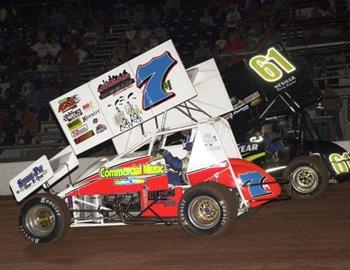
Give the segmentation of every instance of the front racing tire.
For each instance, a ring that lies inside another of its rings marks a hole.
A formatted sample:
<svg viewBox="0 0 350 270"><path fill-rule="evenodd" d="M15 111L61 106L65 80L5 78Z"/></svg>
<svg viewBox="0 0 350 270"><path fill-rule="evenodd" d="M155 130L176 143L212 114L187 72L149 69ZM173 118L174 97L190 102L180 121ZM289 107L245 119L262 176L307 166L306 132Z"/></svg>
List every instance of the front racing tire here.
<svg viewBox="0 0 350 270"><path fill-rule="evenodd" d="M50 193L46 193L44 194L38 194L28 199L24 202L20 212L19 221L19 227L24 238L33 243L51 243L65 236L69 229L71 219L69 210L65 202L59 197Z"/></svg>
<svg viewBox="0 0 350 270"><path fill-rule="evenodd" d="M303 156L295 159L291 161L285 170L283 174L283 178L289 179L291 186L291 197L297 199L309 199L314 198L320 196L325 193L328 187L329 181L329 173L323 162L315 157L309 156Z"/></svg>
<svg viewBox="0 0 350 270"><path fill-rule="evenodd" d="M238 200L236 194L223 185L213 182L204 182L188 189L184 194L180 202L178 212L179 223L186 232L194 236L200 237L205 236L216 236L224 234L230 231L235 223L239 206Z"/></svg>

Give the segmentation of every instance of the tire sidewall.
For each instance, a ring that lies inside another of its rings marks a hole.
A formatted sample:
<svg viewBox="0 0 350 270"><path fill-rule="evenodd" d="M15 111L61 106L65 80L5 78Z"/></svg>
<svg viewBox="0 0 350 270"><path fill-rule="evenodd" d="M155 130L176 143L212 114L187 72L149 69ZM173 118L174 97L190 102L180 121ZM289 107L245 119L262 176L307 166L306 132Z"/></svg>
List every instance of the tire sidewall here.
<svg viewBox="0 0 350 270"><path fill-rule="evenodd" d="M289 164L284 173L283 177L289 179L291 186L291 192L292 198L300 199L304 199L313 198L320 196L327 190L329 181L329 173L322 161L314 157L310 156L303 157L299 157L295 159ZM308 193L302 193L294 189L291 177L294 171L299 168L304 166L309 167L313 169L317 173L318 179L318 184L314 190Z"/></svg>
<svg viewBox="0 0 350 270"><path fill-rule="evenodd" d="M204 185L202 185L200 189L198 187L201 185L197 185L195 189L190 189L185 192L180 202L178 212L179 220L184 230L192 235L201 237L202 236L214 236L222 233L232 227L235 221L230 214L231 210L233 212L232 206L230 207L229 203L224 199L219 191ZM221 214L218 223L213 227L209 229L202 229L195 226L191 221L188 214L188 210L191 202L198 196L207 196L215 200L219 206ZM231 197L235 196L232 192ZM237 216L235 212L235 217Z"/></svg>
<svg viewBox="0 0 350 270"><path fill-rule="evenodd" d="M62 206L55 200L50 196L41 195L43 196L36 196L26 201L23 206L20 213L19 220L19 228L22 234L25 238L31 242L36 243L47 243L55 241L58 237L62 235L63 232L66 225L64 219L64 211ZM28 212L31 207L36 205L44 205L52 210L55 217L55 224L53 229L48 235L43 237L39 237L35 235L27 228L25 220Z"/></svg>

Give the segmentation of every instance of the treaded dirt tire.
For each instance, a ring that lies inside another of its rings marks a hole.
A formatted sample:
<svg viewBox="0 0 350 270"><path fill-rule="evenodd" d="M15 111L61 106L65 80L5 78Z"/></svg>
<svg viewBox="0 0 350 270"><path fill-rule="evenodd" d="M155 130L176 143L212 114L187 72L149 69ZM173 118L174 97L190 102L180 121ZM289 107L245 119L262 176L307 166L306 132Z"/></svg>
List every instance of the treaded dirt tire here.
<svg viewBox="0 0 350 270"><path fill-rule="evenodd" d="M282 177L289 180L291 184L291 194L292 198L299 199L311 199L320 196L325 193L328 187L329 181L329 173L322 161L315 157L309 156L301 156L291 161L285 170Z"/></svg>
<svg viewBox="0 0 350 270"><path fill-rule="evenodd" d="M46 193L44 194L37 194L27 199L23 204L20 212L19 221L19 228L24 238L33 243L39 244L40 243L51 243L63 238L67 233L70 227L71 217L69 210L63 199L51 193Z"/></svg>
<svg viewBox="0 0 350 270"><path fill-rule="evenodd" d="M204 182L190 188L184 193L179 205L178 213L179 223L186 232L194 236L200 237L207 236L216 236L224 234L230 231L235 223L239 206L239 203L236 194L232 192L226 187L220 184L213 182Z"/></svg>

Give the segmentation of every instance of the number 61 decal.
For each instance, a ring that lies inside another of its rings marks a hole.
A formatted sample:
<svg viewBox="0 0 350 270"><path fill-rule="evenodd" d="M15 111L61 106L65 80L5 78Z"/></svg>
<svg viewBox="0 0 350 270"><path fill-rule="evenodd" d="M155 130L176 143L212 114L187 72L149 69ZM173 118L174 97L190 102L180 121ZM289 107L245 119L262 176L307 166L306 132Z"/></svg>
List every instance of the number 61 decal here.
<svg viewBox="0 0 350 270"><path fill-rule="evenodd" d="M269 48L266 55L257 55L253 57L249 60L249 66L261 77L268 82L274 82L279 80L282 78L283 74L282 70L286 72L286 73L290 73L296 70L295 66L294 66L282 55L273 47Z"/></svg>
<svg viewBox="0 0 350 270"><path fill-rule="evenodd" d="M143 65L138 66L136 76L137 87L140 88L144 85L143 94L143 109L147 110L168 99L176 95L175 93L165 91L172 89L170 81L166 81L167 75L173 66L178 62L171 56L169 52L166 52L161 55L157 57L152 58L149 62Z"/></svg>

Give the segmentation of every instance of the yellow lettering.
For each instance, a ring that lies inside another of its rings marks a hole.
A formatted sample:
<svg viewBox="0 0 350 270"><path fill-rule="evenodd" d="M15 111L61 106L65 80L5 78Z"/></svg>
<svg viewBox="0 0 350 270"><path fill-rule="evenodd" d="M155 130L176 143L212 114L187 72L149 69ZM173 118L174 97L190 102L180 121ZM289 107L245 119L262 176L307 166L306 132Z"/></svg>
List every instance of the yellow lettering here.
<svg viewBox="0 0 350 270"><path fill-rule="evenodd" d="M162 165L153 165L147 164L143 166L143 171L145 175L146 175L163 174L164 172L164 166Z"/></svg>
<svg viewBox="0 0 350 270"><path fill-rule="evenodd" d="M344 161L343 156L337 153L334 153L329 156L329 161L331 162L332 166L336 173L336 174L340 174L349 172L348 162Z"/></svg>
<svg viewBox="0 0 350 270"><path fill-rule="evenodd" d="M151 175L165 174L164 166L162 165L156 165L144 164L146 165L141 165L129 167L117 168L106 168L102 167L99 172L101 178L113 178L129 176Z"/></svg>
<svg viewBox="0 0 350 270"><path fill-rule="evenodd" d="M295 66L294 66L282 55L273 47L269 48L266 55L257 55L251 58L249 62L249 66L261 77L268 82L274 82L280 80L283 75L282 69L287 73L290 73L296 70Z"/></svg>

